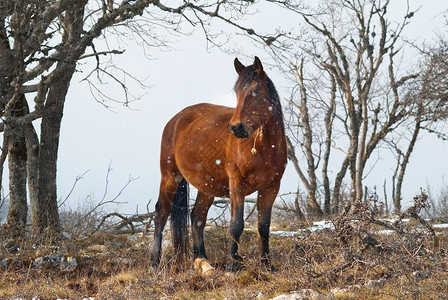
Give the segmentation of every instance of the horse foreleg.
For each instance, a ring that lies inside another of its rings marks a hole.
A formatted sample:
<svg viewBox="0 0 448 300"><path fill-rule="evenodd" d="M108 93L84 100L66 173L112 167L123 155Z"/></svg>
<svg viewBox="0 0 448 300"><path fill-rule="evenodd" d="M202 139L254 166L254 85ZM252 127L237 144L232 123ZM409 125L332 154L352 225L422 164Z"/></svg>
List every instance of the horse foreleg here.
<svg viewBox="0 0 448 300"><path fill-rule="evenodd" d="M205 248L204 243L203 233L206 222L208 211L213 203L214 197L209 196L199 191L198 192L196 202L194 207L191 213L192 233L193 239L193 247L194 259L201 258L206 258Z"/></svg>
<svg viewBox="0 0 448 300"><path fill-rule="evenodd" d="M156 203L155 210L154 225L155 225L153 246L151 253L151 262L153 266L157 266L160 262L162 247L162 234L168 217L171 209L171 205L179 183L176 181L174 176L162 178L160 186L158 202Z"/></svg>
<svg viewBox="0 0 448 300"><path fill-rule="evenodd" d="M243 216L244 212L244 197L238 190L234 191L230 194L231 202L231 210L230 233L231 237L230 250L230 256L231 260L228 266L228 271L236 271L240 267L242 259L238 254L238 248L240 237L243 231L244 227L244 220Z"/></svg>
<svg viewBox="0 0 448 300"><path fill-rule="evenodd" d="M258 220L259 245L260 249L261 261L265 266L269 268L271 267L269 253L269 235L271 218L272 208L279 189L279 187L275 187L270 189L260 190L258 192L257 202Z"/></svg>

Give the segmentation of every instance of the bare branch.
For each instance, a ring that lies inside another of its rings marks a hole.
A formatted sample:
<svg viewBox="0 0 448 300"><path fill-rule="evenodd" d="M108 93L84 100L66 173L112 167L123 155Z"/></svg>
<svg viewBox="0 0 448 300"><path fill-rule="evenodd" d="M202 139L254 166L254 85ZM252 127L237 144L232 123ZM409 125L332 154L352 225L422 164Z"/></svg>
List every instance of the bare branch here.
<svg viewBox="0 0 448 300"><path fill-rule="evenodd" d="M66 203L66 202L69 198L73 192L77 184L80 180L84 179L84 176L91 170L88 170L83 173L83 174L76 176L75 180L70 190L65 199L58 204L58 206L59 208Z"/></svg>

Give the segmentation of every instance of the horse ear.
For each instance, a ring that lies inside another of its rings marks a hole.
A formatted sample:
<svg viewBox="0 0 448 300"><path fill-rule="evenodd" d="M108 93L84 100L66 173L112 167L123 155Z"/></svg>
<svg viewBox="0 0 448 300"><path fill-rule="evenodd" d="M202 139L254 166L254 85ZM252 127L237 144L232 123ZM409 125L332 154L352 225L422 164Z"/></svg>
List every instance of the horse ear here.
<svg viewBox="0 0 448 300"><path fill-rule="evenodd" d="M263 71L263 67L261 62L259 58L256 55L254 61L253 66L254 70L258 73L261 73Z"/></svg>
<svg viewBox="0 0 448 300"><path fill-rule="evenodd" d="M235 58L234 63L235 69L238 74L240 74L245 68L245 66L237 59L239 58Z"/></svg>

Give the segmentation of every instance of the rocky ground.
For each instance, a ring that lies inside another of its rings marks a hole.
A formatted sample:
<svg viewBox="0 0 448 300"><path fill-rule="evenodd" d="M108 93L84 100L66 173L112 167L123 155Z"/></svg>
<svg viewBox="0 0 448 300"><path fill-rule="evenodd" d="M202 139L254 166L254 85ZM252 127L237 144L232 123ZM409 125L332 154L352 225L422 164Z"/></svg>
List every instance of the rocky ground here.
<svg viewBox="0 0 448 300"><path fill-rule="evenodd" d="M226 273L228 235L225 229L218 227L209 227L206 232L206 246L214 271L205 275L195 270L191 259L181 264L176 263L167 233L164 243L164 252L161 266L157 269L149 267L149 251L152 235L99 233L95 236L85 240L68 240L56 245L35 247L30 241L3 241L0 255L0 299L188 299L192 298L217 299L405 299L415 298L424 299L448 298L448 250L446 225L434 224L437 241L418 223L405 220L403 233L385 232L383 228L373 225L361 228L359 222L353 222L350 230L328 221L311 224L287 222L274 225L271 236L271 254L274 271L267 271L258 263L256 231L248 223L242 237L240 248L244 259L244 268L236 273Z"/></svg>

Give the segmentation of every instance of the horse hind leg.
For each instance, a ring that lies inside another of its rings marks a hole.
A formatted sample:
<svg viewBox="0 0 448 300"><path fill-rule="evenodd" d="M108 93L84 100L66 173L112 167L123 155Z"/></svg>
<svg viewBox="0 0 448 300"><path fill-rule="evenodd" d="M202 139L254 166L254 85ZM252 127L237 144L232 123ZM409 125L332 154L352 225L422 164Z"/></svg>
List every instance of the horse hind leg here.
<svg viewBox="0 0 448 300"><path fill-rule="evenodd" d="M178 186L176 193L173 200L170 213L171 219L171 228L173 244L177 258L178 262L182 261L186 257L188 256L188 230L187 226L188 224L188 205L189 193L188 182L184 179L182 179Z"/></svg>
<svg viewBox="0 0 448 300"><path fill-rule="evenodd" d="M206 258L205 248L204 241L203 233L206 222L207 215L210 208L213 202L214 198L203 193L198 191L196 202L194 207L191 213L191 221L193 240L193 248L194 258Z"/></svg>
<svg viewBox="0 0 448 300"><path fill-rule="evenodd" d="M162 236L163 230L166 224L168 216L170 215L171 210L172 202L176 193L180 182L182 178L179 174L167 174L169 175L163 174L162 175L159 192L159 197L155 207L154 225L155 225L153 246L151 253L151 262L153 266L157 266L160 262L162 247Z"/></svg>

